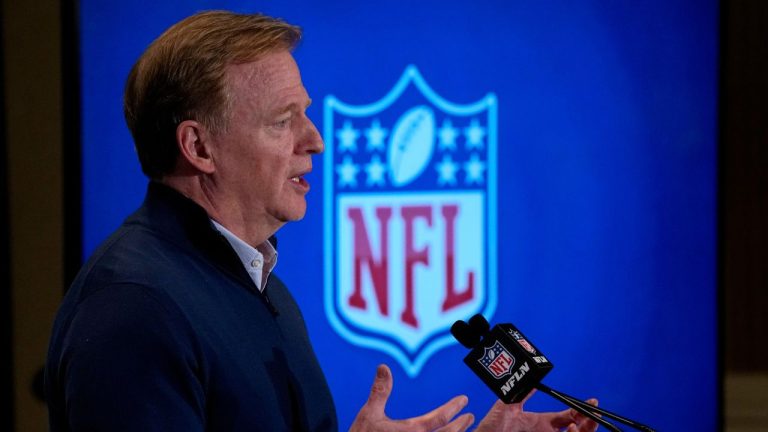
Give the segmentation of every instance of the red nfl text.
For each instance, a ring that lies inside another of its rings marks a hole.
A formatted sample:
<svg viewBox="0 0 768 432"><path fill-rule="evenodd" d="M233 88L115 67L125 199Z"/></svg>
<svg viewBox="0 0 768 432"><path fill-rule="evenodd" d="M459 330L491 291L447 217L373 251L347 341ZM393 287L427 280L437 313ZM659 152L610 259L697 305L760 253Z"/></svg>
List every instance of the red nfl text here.
<svg viewBox="0 0 768 432"><path fill-rule="evenodd" d="M443 299L440 306L444 313L475 299L475 272L471 270L466 272L463 286L460 290L456 283L456 222L460 207L454 204L443 204L438 206L426 205L376 206L373 213L379 227L378 233L371 232L370 224L366 223L363 208L355 206L348 207L346 216L352 224L353 246L353 291L347 300L350 307L366 311L374 300L379 313L384 316L389 316L392 312L389 307L390 289L394 286L401 285L404 290L404 305L398 316L402 323L413 328L419 328L419 320L415 311L415 301L416 279L414 275L417 266L441 266L444 273ZM415 224L419 221L432 229L434 218L442 218L441 241L443 255L438 263L430 262L430 244L425 244L418 248L415 238ZM402 246L403 268L403 284L392 284L388 263L390 256L390 244ZM390 224L393 217L399 217L403 227L403 241L390 242ZM363 293L363 268L367 268L370 274L375 299L367 299ZM374 254L371 238L378 237L379 250Z"/></svg>

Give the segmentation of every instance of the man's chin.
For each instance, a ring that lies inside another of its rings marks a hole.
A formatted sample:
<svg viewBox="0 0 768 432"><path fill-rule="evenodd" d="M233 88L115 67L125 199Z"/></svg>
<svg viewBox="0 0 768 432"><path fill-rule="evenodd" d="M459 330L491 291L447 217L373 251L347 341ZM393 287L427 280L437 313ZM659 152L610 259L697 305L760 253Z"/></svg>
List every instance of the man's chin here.
<svg viewBox="0 0 768 432"><path fill-rule="evenodd" d="M300 208L292 209L283 213L281 218L277 218L284 223L290 222L294 222L299 221L303 219L306 213L306 206Z"/></svg>

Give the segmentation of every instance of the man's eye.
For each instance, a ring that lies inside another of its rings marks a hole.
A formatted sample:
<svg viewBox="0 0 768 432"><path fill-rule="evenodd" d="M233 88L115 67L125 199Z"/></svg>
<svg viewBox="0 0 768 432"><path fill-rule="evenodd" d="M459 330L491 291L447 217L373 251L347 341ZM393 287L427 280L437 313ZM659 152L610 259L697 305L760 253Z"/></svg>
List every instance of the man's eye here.
<svg viewBox="0 0 768 432"><path fill-rule="evenodd" d="M290 122L290 118L284 118L286 119L279 120L276 122L275 122L274 126L277 128L285 128L289 126Z"/></svg>

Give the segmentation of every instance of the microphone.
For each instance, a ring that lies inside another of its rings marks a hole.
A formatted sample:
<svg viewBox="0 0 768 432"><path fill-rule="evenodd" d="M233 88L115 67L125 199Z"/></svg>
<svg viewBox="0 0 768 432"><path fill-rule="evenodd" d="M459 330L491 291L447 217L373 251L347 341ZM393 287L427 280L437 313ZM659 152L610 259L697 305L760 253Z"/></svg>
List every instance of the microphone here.
<svg viewBox="0 0 768 432"><path fill-rule="evenodd" d="M544 385L541 381L555 366L513 325L509 323L498 324L491 328L489 323L480 313L470 318L468 322L458 320L451 327L451 334L464 346L471 351L464 357L464 363L494 392L499 399L508 404L520 402L535 388L551 396L612 431L621 432L619 428L600 416L607 417L639 430L647 432L655 432L649 427L601 408L595 407L573 397Z"/></svg>
<svg viewBox="0 0 768 432"><path fill-rule="evenodd" d="M471 350L464 360L465 364L503 401L508 404L520 402L553 367L552 363L545 357L511 324L498 324L491 329L484 317L478 314L472 317L467 324L459 319L451 328L451 332L460 343Z"/></svg>

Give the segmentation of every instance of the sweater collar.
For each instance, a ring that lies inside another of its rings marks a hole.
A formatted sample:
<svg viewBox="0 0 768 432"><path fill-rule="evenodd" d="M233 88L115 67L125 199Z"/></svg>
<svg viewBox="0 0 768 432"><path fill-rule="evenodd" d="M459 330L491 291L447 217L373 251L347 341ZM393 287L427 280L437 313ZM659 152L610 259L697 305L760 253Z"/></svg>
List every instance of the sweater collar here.
<svg viewBox="0 0 768 432"><path fill-rule="evenodd" d="M191 247L203 255L210 261L242 282L247 284L251 289L257 289L240 260L238 256L229 243L213 225L205 209L173 188L151 180L148 186L146 196L142 206L139 210L126 220L126 224L137 224L145 226L156 232L168 240L184 247ZM277 245L276 237L272 236L269 240L276 249Z"/></svg>

